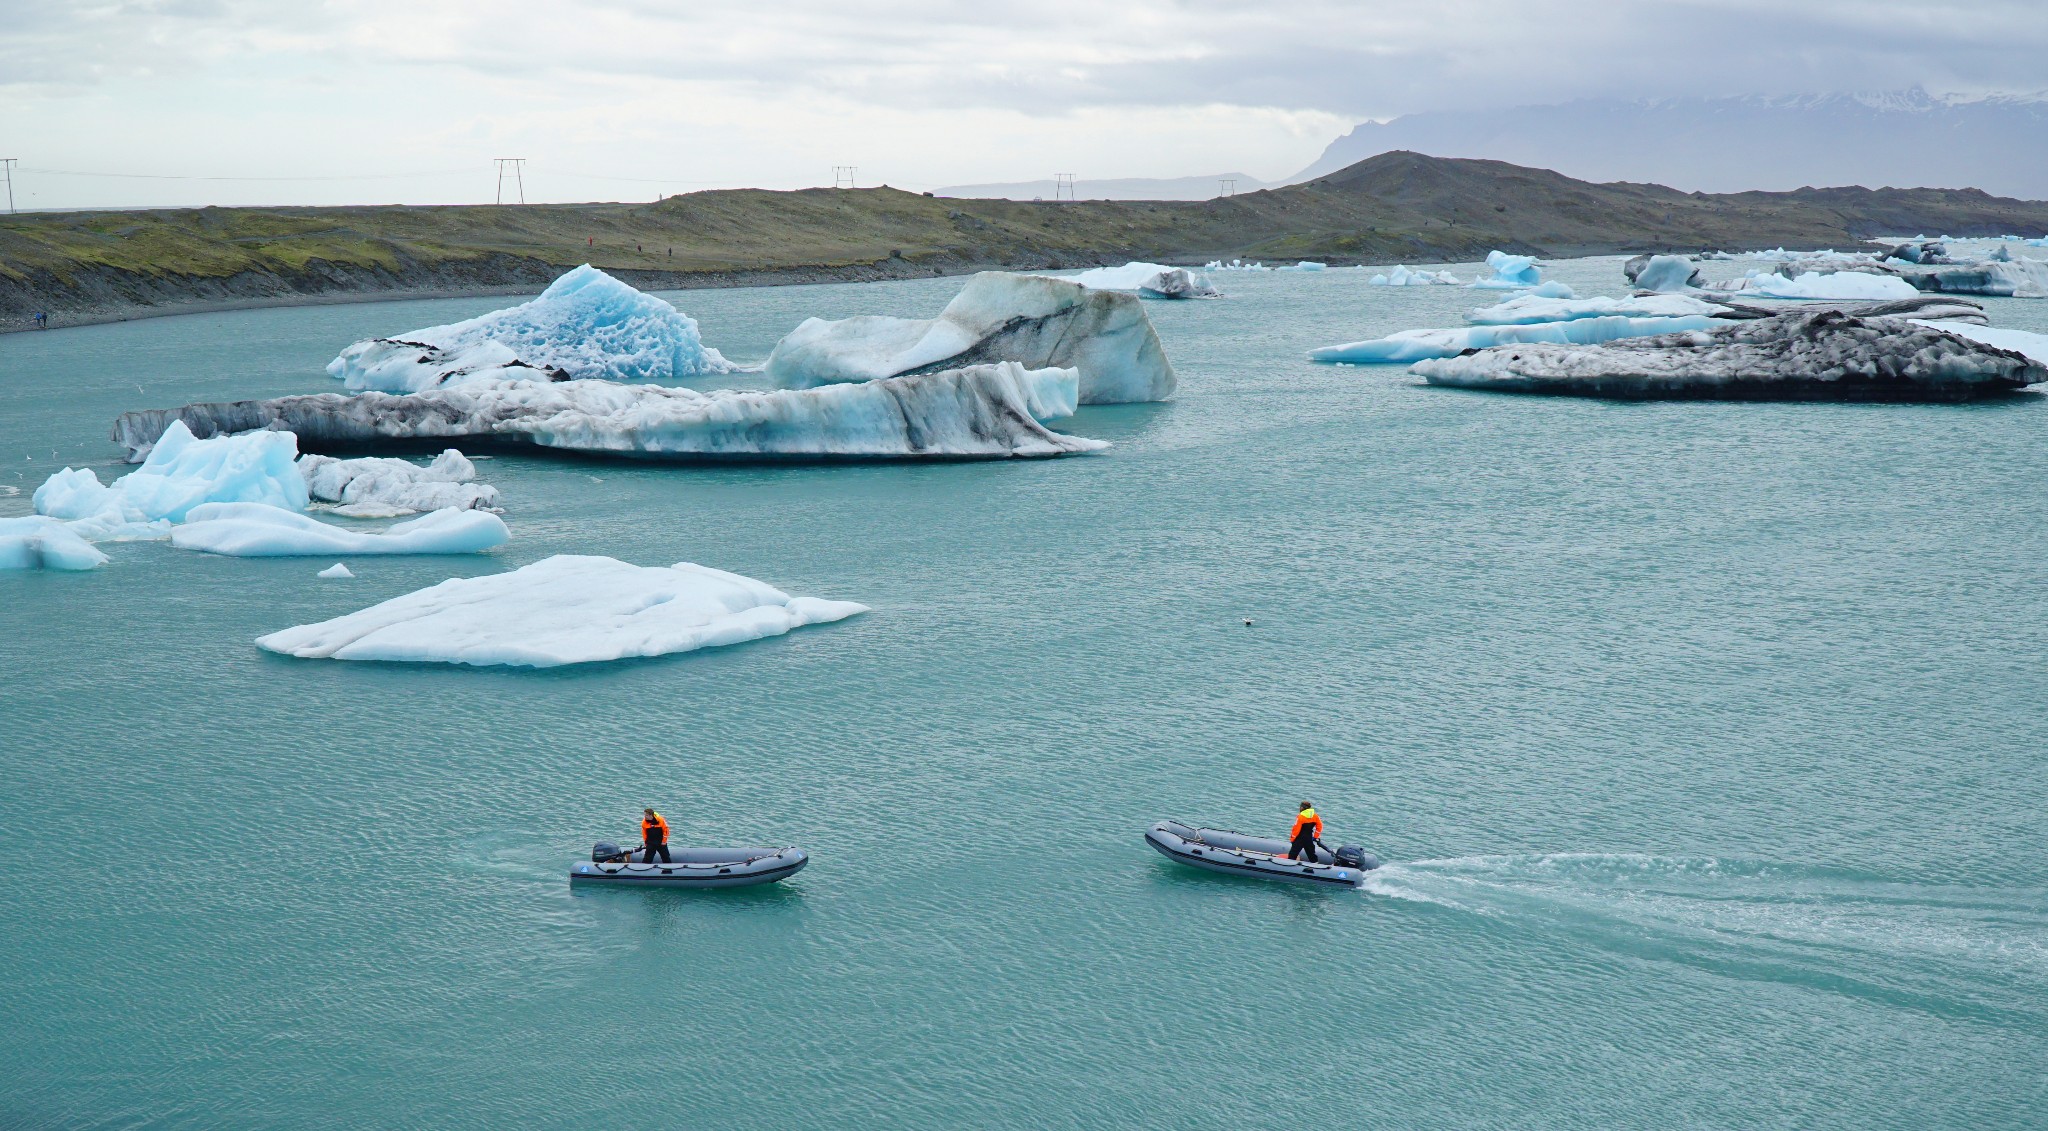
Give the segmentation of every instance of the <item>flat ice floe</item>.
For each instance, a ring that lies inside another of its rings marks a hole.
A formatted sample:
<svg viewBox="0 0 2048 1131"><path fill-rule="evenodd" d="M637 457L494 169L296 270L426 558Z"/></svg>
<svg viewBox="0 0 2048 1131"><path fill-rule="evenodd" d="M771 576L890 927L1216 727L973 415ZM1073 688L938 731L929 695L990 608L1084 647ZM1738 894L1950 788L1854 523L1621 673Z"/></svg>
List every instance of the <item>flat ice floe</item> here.
<svg viewBox="0 0 2048 1131"><path fill-rule="evenodd" d="M1172 394L1177 380L1141 302L1130 294L1092 289L1063 278L985 271L974 276L933 320L864 315L836 321L809 318L776 344L764 367L771 380L784 389L809 389L832 384L864 382L939 369L996 362L1017 362L1028 369L1073 368L1079 371L1080 404L1126 403L1163 400Z"/></svg>
<svg viewBox="0 0 2048 1131"><path fill-rule="evenodd" d="M1449 271L1412 270L1404 265L1399 265L1390 273L1373 275L1368 281L1368 285L1391 286L1459 285L1459 279Z"/></svg>
<svg viewBox="0 0 2048 1131"><path fill-rule="evenodd" d="M1920 290L1911 283L1895 276L1852 271L1839 271L1828 273L1809 272L1789 278L1776 272L1750 276L1740 292L1747 296L1788 299L1871 300L1910 298L1918 295Z"/></svg>
<svg viewBox="0 0 2048 1131"><path fill-rule="evenodd" d="M318 521L306 515L263 504L243 503L210 503L193 508L186 523L173 529L169 538L174 547L230 556L245 557L474 553L494 548L510 540L510 531L499 516L485 511L449 508L393 525L378 534L351 530Z"/></svg>
<svg viewBox="0 0 2048 1131"><path fill-rule="evenodd" d="M1583 299L1556 299L1535 295L1521 295L1491 306L1476 309L1467 314L1468 321L1477 325L1522 325L1614 316L1633 318L1665 318L1695 316L1729 316L1733 310L1731 306L1680 294L1651 294L1617 298L1600 296Z"/></svg>
<svg viewBox="0 0 2048 1131"><path fill-rule="evenodd" d="M1063 279L1091 289L1132 292L1144 297L1163 299L1220 298L1220 293L1207 278L1186 268L1135 261L1119 267L1101 267L1066 276L1044 276Z"/></svg>
<svg viewBox="0 0 2048 1131"><path fill-rule="evenodd" d="M1598 346L1527 345L1419 362L1411 369L1431 384L1475 389L1636 399L1659 398L1950 401L2005 394L2048 379L2048 367L2015 353L1898 317L1861 316L1835 309L1789 313L1731 324L1721 329L1625 339Z"/></svg>
<svg viewBox="0 0 2048 1131"><path fill-rule="evenodd" d="M108 560L105 555L76 533L63 520L37 515L0 520L0 570L43 569L65 571L82 571L97 568Z"/></svg>
<svg viewBox="0 0 2048 1131"><path fill-rule="evenodd" d="M730 372L734 367L716 351L703 346L697 323L664 300L642 292L586 264L564 274L532 301L460 322L355 342L330 363L327 371L355 391L416 392L451 381L561 378L664 381Z"/></svg>
<svg viewBox="0 0 2048 1131"><path fill-rule="evenodd" d="M1646 336L1684 330L1705 330L1719 324L1709 315L1694 315L1679 317L1630 318L1615 316L1595 316L1552 322L1405 330L1382 338L1314 349L1307 354L1310 360L1329 363L1362 364L1404 363L1433 358L1453 357L1467 350L1528 343L1595 344L1633 336Z"/></svg>
<svg viewBox="0 0 2048 1131"><path fill-rule="evenodd" d="M126 413L116 423L116 437L133 451L144 448L175 421L209 434L264 429L288 430L313 446L462 438L528 444L547 449L664 458L987 458L1042 457L1101 450L1105 442L1052 432L1041 422L1074 412L1079 379L1074 369L1027 369L1013 362L802 390L701 392L668 386L595 381L468 380L412 394L321 394ZM1130 296L1103 295L1136 304Z"/></svg>
<svg viewBox="0 0 2048 1131"><path fill-rule="evenodd" d="M607 557L558 555L503 574L447 581L338 618L268 634L256 642L264 649L296 657L545 667L663 655L732 644L783 634L797 627L836 621L870 610L862 604L791 596L760 581L691 563L644 568Z"/></svg>

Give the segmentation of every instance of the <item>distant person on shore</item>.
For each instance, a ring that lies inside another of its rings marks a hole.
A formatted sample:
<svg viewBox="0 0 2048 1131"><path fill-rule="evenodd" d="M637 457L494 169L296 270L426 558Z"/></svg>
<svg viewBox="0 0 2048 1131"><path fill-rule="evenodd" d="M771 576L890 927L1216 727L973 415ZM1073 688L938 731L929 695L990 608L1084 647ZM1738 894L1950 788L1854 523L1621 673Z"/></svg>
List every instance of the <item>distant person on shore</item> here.
<svg viewBox="0 0 2048 1131"><path fill-rule="evenodd" d="M46 330L48 327L48 314L43 312L39 312L33 315L33 322L36 328L40 330Z"/></svg>
<svg viewBox="0 0 2048 1131"><path fill-rule="evenodd" d="M1290 834L1290 844L1287 859L1305 859L1311 862L1316 860L1315 851L1323 831L1323 823L1309 801L1299 802L1299 810Z"/></svg>
<svg viewBox="0 0 2048 1131"><path fill-rule="evenodd" d="M652 864L658 852L663 863L672 863L667 844L670 830L665 818L650 807L644 810L641 826L644 848L642 863Z"/></svg>

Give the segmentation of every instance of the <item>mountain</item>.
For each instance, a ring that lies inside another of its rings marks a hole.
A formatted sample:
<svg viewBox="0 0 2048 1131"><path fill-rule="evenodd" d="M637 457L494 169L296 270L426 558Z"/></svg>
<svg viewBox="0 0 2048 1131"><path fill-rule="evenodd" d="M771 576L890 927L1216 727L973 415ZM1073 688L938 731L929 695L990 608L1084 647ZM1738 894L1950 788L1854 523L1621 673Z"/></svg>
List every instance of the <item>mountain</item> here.
<svg viewBox="0 0 2048 1131"><path fill-rule="evenodd" d="M1136 178L1076 180L1074 198L1081 200L1167 200L1185 201L1205 200L1225 195L1223 181L1235 182L1229 187L1233 193L1244 193L1274 186L1242 173L1224 173L1216 175L1173 178ZM1008 199L1021 201L1055 200L1058 195L1054 181L1050 178L1038 181L966 185L938 189L936 196L952 198Z"/></svg>
<svg viewBox="0 0 2048 1131"><path fill-rule="evenodd" d="M2048 232L2048 203L2001 199L1977 190L1840 188L1710 195L1636 183L1591 184L1546 169L1398 152L1378 155L1307 183L1200 201L1022 201L940 198L893 189L723 190L684 194L650 204L228 209L0 215L0 329L23 326L32 312L50 312L54 324L133 317L202 305L273 305L358 295L530 291L585 261L643 287L667 288L924 277L991 268L1036 270L1141 260L1181 264L1233 257L1381 264L1473 261L1492 248L1550 256L1705 248L1848 247L1868 237L1926 232L1961 236Z"/></svg>
<svg viewBox="0 0 2048 1131"><path fill-rule="evenodd" d="M1594 99L1505 110L1421 113L1358 126L1286 183L1312 180L1379 153L1406 150L1444 157L1485 158L1547 168L1591 181L1652 181L1687 190L1718 192L1842 185L1965 188L2025 199L2048 199L2048 99L2005 96L1971 100L1939 98L1916 90L1874 95L1665 99L1653 101Z"/></svg>

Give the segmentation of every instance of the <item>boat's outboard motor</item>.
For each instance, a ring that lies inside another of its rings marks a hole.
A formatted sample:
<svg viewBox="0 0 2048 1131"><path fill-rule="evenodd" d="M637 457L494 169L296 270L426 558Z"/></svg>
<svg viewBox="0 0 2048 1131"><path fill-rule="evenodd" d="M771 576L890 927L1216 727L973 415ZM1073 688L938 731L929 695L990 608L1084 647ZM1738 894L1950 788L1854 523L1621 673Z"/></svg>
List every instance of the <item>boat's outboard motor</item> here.
<svg viewBox="0 0 2048 1131"><path fill-rule="evenodd" d="M615 844L608 842L599 842L593 846L591 857L593 863L620 863L629 861L629 853Z"/></svg>
<svg viewBox="0 0 2048 1131"><path fill-rule="evenodd" d="M1356 868L1362 871L1372 870L1380 866L1378 859L1358 845L1343 845L1338 848L1334 855L1337 866Z"/></svg>

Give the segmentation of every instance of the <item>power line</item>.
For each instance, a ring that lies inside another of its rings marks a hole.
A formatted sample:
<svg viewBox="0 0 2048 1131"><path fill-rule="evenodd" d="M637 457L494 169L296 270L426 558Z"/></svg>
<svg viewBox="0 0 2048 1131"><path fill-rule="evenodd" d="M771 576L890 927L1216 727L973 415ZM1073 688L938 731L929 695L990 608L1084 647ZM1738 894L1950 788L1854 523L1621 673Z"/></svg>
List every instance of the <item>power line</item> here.
<svg viewBox="0 0 2048 1131"><path fill-rule="evenodd" d="M834 188L844 188L851 189L855 187L855 181L856 167L851 165L836 165L832 167L834 178Z"/></svg>
<svg viewBox="0 0 2048 1131"><path fill-rule="evenodd" d="M18 158L0 158L0 170L4 170L9 213L14 214L16 210L13 197L11 175L14 165L18 162Z"/></svg>
<svg viewBox="0 0 2048 1131"><path fill-rule="evenodd" d="M514 177L520 205L525 205L523 190L523 165L527 159L521 158L494 158L497 168L497 204L503 205L503 183L507 169L510 168Z"/></svg>
<svg viewBox="0 0 2048 1131"><path fill-rule="evenodd" d="M1219 180L1219 197L1228 197L1234 195L1235 179L1224 178Z"/></svg>
<svg viewBox="0 0 2048 1131"><path fill-rule="evenodd" d="M1069 202L1073 202L1075 198L1075 173L1055 173L1054 177L1055 181L1055 201L1063 199Z"/></svg>
<svg viewBox="0 0 2048 1131"><path fill-rule="evenodd" d="M311 182L407 179L432 177L466 175L470 170L447 170L428 172L382 174L319 176L251 177L101 172L73 171L23 167L23 171L40 175L119 179L139 179L218 182Z"/></svg>

